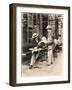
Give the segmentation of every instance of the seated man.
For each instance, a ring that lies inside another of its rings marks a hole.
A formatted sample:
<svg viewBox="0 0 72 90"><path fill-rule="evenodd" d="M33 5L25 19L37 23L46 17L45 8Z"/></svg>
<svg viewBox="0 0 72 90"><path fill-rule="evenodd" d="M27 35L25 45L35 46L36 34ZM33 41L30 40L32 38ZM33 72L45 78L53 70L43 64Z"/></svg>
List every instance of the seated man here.
<svg viewBox="0 0 72 90"><path fill-rule="evenodd" d="M39 47L39 45L38 45L40 41L40 39L37 33L34 33L32 36L33 48L29 50L32 50L32 53L30 65L29 69L33 69L32 68L35 62L39 55L40 49L38 49Z"/></svg>
<svg viewBox="0 0 72 90"><path fill-rule="evenodd" d="M48 49L47 51L48 43L48 42L45 36L44 35L41 39L41 41L39 43L39 47L42 48L41 53L41 59L43 60L47 60L47 55Z"/></svg>
<svg viewBox="0 0 72 90"><path fill-rule="evenodd" d="M45 36L44 38L44 36L40 39L37 33L34 33L32 37L33 44L33 48L28 49L32 51L32 53L31 60L29 69L32 69L33 66L39 56L43 57L41 56L43 56L45 60L47 56L47 50L48 42L46 38ZM44 57L43 55L44 53Z"/></svg>
<svg viewBox="0 0 72 90"><path fill-rule="evenodd" d="M40 42L39 41L39 46L43 49L47 48L48 42L46 38L46 37L43 36Z"/></svg>

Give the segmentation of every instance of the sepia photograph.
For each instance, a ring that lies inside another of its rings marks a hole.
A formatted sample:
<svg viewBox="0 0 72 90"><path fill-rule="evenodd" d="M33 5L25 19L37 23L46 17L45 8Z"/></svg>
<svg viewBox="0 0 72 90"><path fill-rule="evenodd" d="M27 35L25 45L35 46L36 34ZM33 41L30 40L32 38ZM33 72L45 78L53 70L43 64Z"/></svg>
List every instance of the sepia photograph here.
<svg viewBox="0 0 72 90"><path fill-rule="evenodd" d="M63 45L63 15L61 14L54 14L50 13L46 14L40 13L21 13L21 21L22 29L21 33L22 33L21 41L22 39L21 48L22 46L21 51L21 69L22 77L24 76L28 77L26 76L33 76L48 75L48 76L51 75L61 75L62 73L62 65L63 57L62 58L63 51L62 49Z"/></svg>
<svg viewBox="0 0 72 90"><path fill-rule="evenodd" d="M13 15L13 18L9 17L11 18L10 27L11 32L10 33L11 37L10 41L11 40L10 44L11 48L10 65L10 84L19 86L20 85L37 85L50 84L65 83L69 83L70 81L70 8L68 7L56 6L40 5L36 5L18 4L12 4L10 10L10 15Z"/></svg>

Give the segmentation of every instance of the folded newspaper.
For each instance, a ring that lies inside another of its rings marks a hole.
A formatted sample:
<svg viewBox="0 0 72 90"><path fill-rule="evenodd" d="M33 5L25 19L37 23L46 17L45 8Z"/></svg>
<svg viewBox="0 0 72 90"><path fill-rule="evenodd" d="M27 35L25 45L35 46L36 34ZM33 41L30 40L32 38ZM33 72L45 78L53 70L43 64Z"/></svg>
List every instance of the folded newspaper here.
<svg viewBox="0 0 72 90"><path fill-rule="evenodd" d="M41 51L43 49L41 48L36 47L28 49L32 51L34 52Z"/></svg>

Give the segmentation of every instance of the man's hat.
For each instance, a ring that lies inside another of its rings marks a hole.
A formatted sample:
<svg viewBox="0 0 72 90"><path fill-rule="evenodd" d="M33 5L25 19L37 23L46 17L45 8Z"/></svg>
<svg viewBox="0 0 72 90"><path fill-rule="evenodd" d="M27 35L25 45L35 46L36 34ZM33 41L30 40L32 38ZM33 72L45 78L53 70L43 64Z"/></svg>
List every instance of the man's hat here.
<svg viewBox="0 0 72 90"><path fill-rule="evenodd" d="M49 24L46 28L47 29L52 30L52 28Z"/></svg>
<svg viewBox="0 0 72 90"><path fill-rule="evenodd" d="M32 38L34 38L38 37L38 34L37 33L33 33Z"/></svg>
<svg viewBox="0 0 72 90"><path fill-rule="evenodd" d="M41 42L47 43L48 42L46 38L47 37L42 37Z"/></svg>

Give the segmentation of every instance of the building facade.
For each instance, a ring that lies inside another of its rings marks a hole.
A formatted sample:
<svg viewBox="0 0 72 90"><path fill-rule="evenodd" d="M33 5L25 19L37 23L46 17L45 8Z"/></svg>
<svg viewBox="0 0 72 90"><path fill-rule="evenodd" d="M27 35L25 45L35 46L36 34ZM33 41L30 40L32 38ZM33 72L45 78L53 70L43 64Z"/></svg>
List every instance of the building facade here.
<svg viewBox="0 0 72 90"><path fill-rule="evenodd" d="M60 34L62 39L63 25L63 16L59 14L50 14L36 13L22 13L21 17L22 15L22 53L26 53L28 50L32 45L32 34L36 32L37 33L39 34L40 38L43 36L47 36L47 30L46 29L47 25L51 25L52 27L52 28L54 35L55 38L58 39L58 37Z"/></svg>

